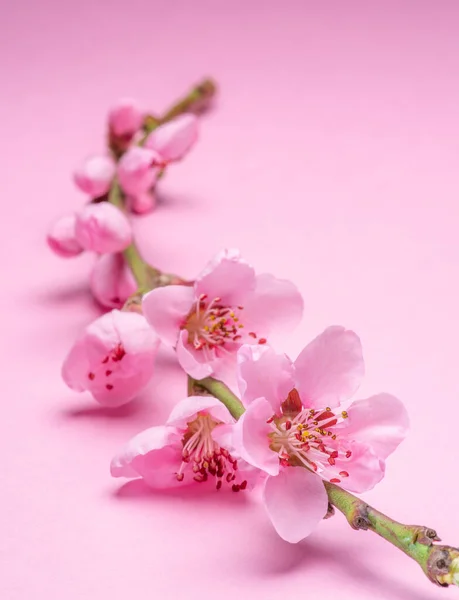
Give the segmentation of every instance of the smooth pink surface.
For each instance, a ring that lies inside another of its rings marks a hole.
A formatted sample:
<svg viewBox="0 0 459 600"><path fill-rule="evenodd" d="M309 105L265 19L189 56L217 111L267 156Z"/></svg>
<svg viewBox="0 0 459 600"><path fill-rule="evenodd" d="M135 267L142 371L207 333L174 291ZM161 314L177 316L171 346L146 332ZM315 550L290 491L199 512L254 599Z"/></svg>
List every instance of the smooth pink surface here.
<svg viewBox="0 0 459 600"><path fill-rule="evenodd" d="M102 150L106 111L120 95L136 97L142 105L159 111L203 74L215 75L222 89L216 110L202 122L200 143L158 186L158 210L134 224L144 254L162 268L192 278L222 246L238 247L256 268L295 281L306 300L305 318L297 333L285 337L282 349L293 356L328 324L341 324L360 333L368 371L359 398L386 389L403 400L411 413L412 433L388 462L386 479L364 497L394 517L435 527L446 542L459 544L457 460L459 299L458 270L459 44L459 4L453 0L361 2L198 1L67 2L63 1L1 3L2 98L0 116L3 145L1 186L2 310L2 416L0 423L3 454L0 523L0 597L9 600L176 599L186 591L188 600L241 597L268 600L301 594L312 598L426 600L457 597L457 590L438 590L425 579L418 566L371 533L353 532L340 515L322 523L308 540L292 547L277 537L261 507L242 494L151 493L140 483L121 484L109 475L110 457L137 432L162 422L185 390L185 380L167 352L161 352L152 384L140 400L114 412L97 406L90 398L69 392L59 377L60 363L79 331L99 313L87 291L92 256L60 261L45 244L46 229L57 216L74 210L83 201L70 176L83 157Z"/></svg>

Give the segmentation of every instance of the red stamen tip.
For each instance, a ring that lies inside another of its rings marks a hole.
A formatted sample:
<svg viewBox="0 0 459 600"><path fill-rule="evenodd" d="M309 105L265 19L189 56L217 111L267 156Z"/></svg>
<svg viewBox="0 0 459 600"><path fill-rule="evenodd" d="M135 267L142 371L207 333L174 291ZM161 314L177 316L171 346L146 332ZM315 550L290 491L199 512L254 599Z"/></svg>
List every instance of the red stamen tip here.
<svg viewBox="0 0 459 600"><path fill-rule="evenodd" d="M340 483L340 479L336 478L333 478L329 480L331 481L329 482L334 483Z"/></svg>
<svg viewBox="0 0 459 600"><path fill-rule="evenodd" d="M96 375L92 372L90 372L89 374L88 372L88 377L90 380L94 380L95 376Z"/></svg>
<svg viewBox="0 0 459 600"><path fill-rule="evenodd" d="M113 389L114 386L111 384L106 384L106 386L105 386L108 391L109 389L109 391Z"/></svg>
<svg viewBox="0 0 459 600"><path fill-rule="evenodd" d="M265 338L260 338L258 341L259 344L262 345L267 343L267 339Z"/></svg>

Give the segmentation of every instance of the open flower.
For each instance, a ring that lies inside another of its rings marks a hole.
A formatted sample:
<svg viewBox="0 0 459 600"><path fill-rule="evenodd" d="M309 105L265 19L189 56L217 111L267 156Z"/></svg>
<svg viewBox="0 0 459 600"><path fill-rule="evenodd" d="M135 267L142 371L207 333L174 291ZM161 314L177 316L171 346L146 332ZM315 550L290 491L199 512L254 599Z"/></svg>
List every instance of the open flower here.
<svg viewBox="0 0 459 600"><path fill-rule="evenodd" d="M83 252L83 248L76 238L75 231L76 218L74 214L70 214L62 217L55 221L48 232L47 239L48 245L56 255L66 258L76 256Z"/></svg>
<svg viewBox="0 0 459 600"><path fill-rule="evenodd" d="M165 344L176 348L178 359L183 369L193 378L201 379L214 373L221 376L229 364L234 364L238 348L245 343L265 344L272 328L296 325L301 319L303 307L302 298L295 286L288 281L277 279L268 274L256 275L254 269L242 259L237 250L225 250L216 256L196 280L193 287L173 285L153 290L143 298L143 311L150 325Z"/></svg>
<svg viewBox="0 0 459 600"><path fill-rule="evenodd" d="M100 404L113 407L122 405L134 398L146 385L153 374L156 354L159 345L159 341L147 324L143 316L137 313L112 310L87 326L82 335L73 346L63 364L62 373L63 379L70 388L80 392L88 390Z"/></svg>
<svg viewBox="0 0 459 600"><path fill-rule="evenodd" d="M311 342L300 354L294 364L286 355L276 354L271 348L244 346L238 353L238 373L242 399L248 408L234 427L233 440L236 450L247 462L269 474L264 491L264 502L271 521L281 537L290 542L297 542L307 536L327 512L327 497L320 477L355 492L362 492L371 488L384 477L385 460L405 437L408 429L408 416L402 403L395 397L385 393L352 403L346 411L339 408L341 403L349 399L358 388L364 373L364 366L360 341L356 334L341 327L330 327Z"/></svg>
<svg viewBox="0 0 459 600"><path fill-rule="evenodd" d="M74 181L78 187L92 198L96 198L104 195L109 191L111 183L116 171L115 161L110 156L104 155L95 155L85 160L83 164L74 172Z"/></svg>
<svg viewBox="0 0 459 600"><path fill-rule="evenodd" d="M190 150L197 140L198 136L198 120L196 116L192 114L183 114L164 124L156 128L147 138L145 142L145 147L156 151L161 157L165 164L181 160Z"/></svg>
<svg viewBox="0 0 459 600"><path fill-rule="evenodd" d="M125 214L119 209L113 205L107 202L92 204L88 204L78 211L76 215L75 233L77 241L85 250L92 251L99 253L111 253L120 252L126 248L132 242L132 232L130 223Z"/></svg>
<svg viewBox="0 0 459 600"><path fill-rule="evenodd" d="M135 293L137 286L134 278L121 253L114 254L104 254L97 258L97 261L92 271L90 279L90 287L93 295L98 302L103 306L109 308L121 308L129 297Z"/></svg>
<svg viewBox="0 0 459 600"><path fill-rule="evenodd" d="M217 489L227 484L235 493L253 486L258 476L258 471L231 453L226 443L228 439L228 424L233 422L226 408L215 398L208 396L192 396L183 400L176 405L164 426L151 427L134 437L111 462L111 474L115 477L137 478L142 477L152 488L169 488L182 485L212 481Z"/></svg>

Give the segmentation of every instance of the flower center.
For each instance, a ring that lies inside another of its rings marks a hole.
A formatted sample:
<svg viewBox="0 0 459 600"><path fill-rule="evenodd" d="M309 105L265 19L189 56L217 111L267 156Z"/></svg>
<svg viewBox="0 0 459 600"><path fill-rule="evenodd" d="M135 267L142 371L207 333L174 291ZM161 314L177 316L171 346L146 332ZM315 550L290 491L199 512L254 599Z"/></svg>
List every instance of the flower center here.
<svg viewBox="0 0 459 600"><path fill-rule="evenodd" d="M216 478L216 487L218 491L224 482L228 483L234 492L246 489L247 481L236 483L238 465L237 461L226 449L219 446L212 436L212 431L222 423L214 419L206 413L199 413L195 419L187 424L187 428L182 439L183 448L182 453L182 462L179 470L176 474L177 481L183 481L187 470L191 470L194 480L199 483L206 482L211 477Z"/></svg>
<svg viewBox="0 0 459 600"><path fill-rule="evenodd" d="M120 363L126 354L123 344L119 343L103 358L99 366L95 370L88 372L88 379L92 381L97 380L106 381L104 385L107 390L110 391L114 388L113 378L111 378L112 374L116 372L121 367Z"/></svg>
<svg viewBox="0 0 459 600"><path fill-rule="evenodd" d="M270 442L270 448L279 455L279 460L283 466L304 466L316 472L322 472L335 466L337 458L341 461L351 459L352 451L340 448L338 436L332 428L348 417L346 410L336 414L328 407L318 410L303 408L298 393L295 388L283 404L283 416L274 416L268 421L271 425L272 431L268 435ZM347 471L343 470L338 473L340 477L333 477L329 480L333 483L340 483L341 479L350 476Z"/></svg>

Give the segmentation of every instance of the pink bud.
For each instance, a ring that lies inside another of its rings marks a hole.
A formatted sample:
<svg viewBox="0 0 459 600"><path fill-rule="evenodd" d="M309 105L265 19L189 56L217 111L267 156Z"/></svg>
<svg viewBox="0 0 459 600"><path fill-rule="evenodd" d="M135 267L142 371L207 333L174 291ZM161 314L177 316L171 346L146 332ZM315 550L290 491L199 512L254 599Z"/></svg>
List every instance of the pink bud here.
<svg viewBox="0 0 459 600"><path fill-rule="evenodd" d="M198 121L196 116L192 114L184 114L158 127L148 137L145 143L145 147L152 149L159 153L166 163L180 160L189 151L196 141L198 136Z"/></svg>
<svg viewBox="0 0 459 600"><path fill-rule="evenodd" d="M132 242L132 235L131 226L127 218L123 212L113 205L105 202L94 204L89 204L82 208L76 215L76 219L75 234L78 241L84 249L96 252L101 254L108 253L120 252L126 248Z"/></svg>
<svg viewBox="0 0 459 600"><path fill-rule="evenodd" d="M63 364L62 375L66 384L75 391L89 391L100 404L112 407L120 406L132 400L148 383L154 371L154 364L159 342L142 315L134 312L124 312L113 310L92 322L73 346Z"/></svg>
<svg viewBox="0 0 459 600"><path fill-rule="evenodd" d="M135 101L129 98L125 98L118 101L112 108L109 113L109 125L110 129L115 136L122 137L131 137L141 128L143 121L143 114Z"/></svg>
<svg viewBox="0 0 459 600"><path fill-rule="evenodd" d="M83 249L77 240L75 234L75 226L76 218L74 214L61 217L53 224L47 236L47 242L50 248L58 255L62 257L73 257L83 252Z"/></svg>
<svg viewBox="0 0 459 600"><path fill-rule="evenodd" d="M120 184L126 194L132 196L136 196L149 190L155 183L162 161L161 157L153 150L137 146L133 146L122 156L118 164L118 175Z"/></svg>
<svg viewBox="0 0 459 600"><path fill-rule="evenodd" d="M111 183L116 171L115 163L111 157L103 155L97 155L87 159L74 174L74 180L77 186L85 193L94 198L96 198L104 195L109 191Z"/></svg>
<svg viewBox="0 0 459 600"><path fill-rule="evenodd" d="M121 308L129 297L134 294L137 288L135 280L122 255L118 253L116 254L104 254L98 258L90 277L90 285L92 293L98 302L103 306L109 308Z"/></svg>
<svg viewBox="0 0 459 600"><path fill-rule="evenodd" d="M139 214L143 214L147 213L151 211L155 208L156 204L156 198L155 194L153 190L141 193L136 196L131 196L128 198L129 202L129 208L135 213Z"/></svg>

